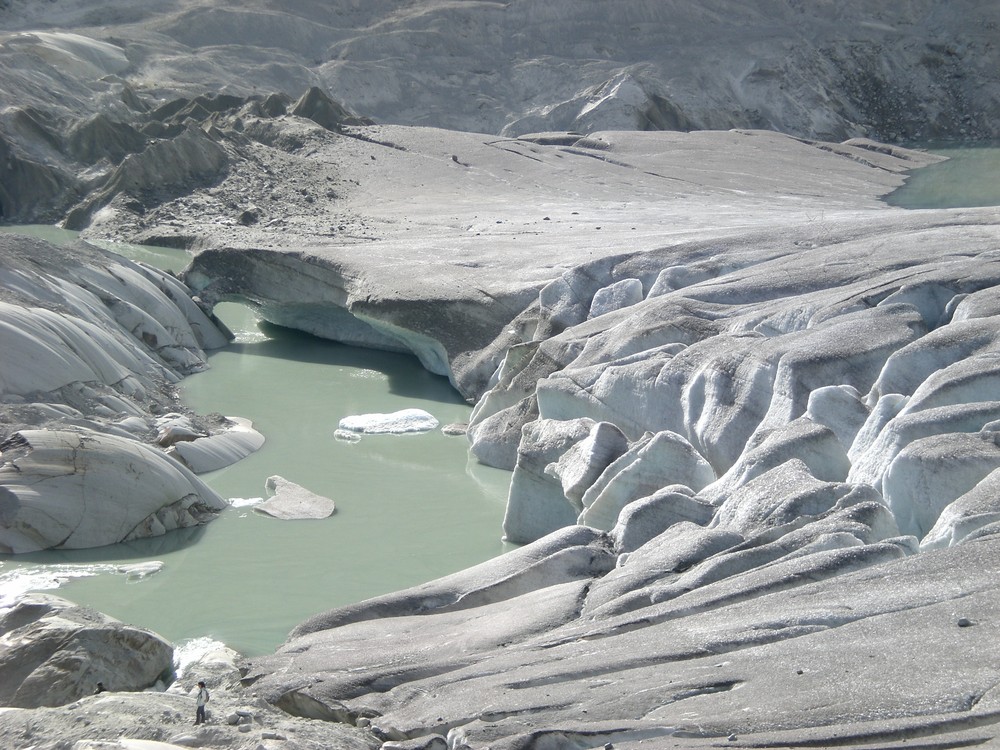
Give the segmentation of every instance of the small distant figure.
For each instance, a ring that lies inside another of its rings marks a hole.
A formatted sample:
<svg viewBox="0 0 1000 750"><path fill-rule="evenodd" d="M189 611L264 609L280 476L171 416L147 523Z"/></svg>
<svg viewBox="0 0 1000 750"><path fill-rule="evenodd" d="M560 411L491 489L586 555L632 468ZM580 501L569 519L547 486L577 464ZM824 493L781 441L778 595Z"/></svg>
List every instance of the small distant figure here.
<svg viewBox="0 0 1000 750"><path fill-rule="evenodd" d="M195 724L197 725L206 722L206 705L210 699L209 692L206 687L205 682L199 680L198 685L198 691L196 699L196 717Z"/></svg>
<svg viewBox="0 0 1000 750"><path fill-rule="evenodd" d="M102 682L97 682L96 687L94 693L95 695L98 694L102 693L106 691L106 689Z"/></svg>

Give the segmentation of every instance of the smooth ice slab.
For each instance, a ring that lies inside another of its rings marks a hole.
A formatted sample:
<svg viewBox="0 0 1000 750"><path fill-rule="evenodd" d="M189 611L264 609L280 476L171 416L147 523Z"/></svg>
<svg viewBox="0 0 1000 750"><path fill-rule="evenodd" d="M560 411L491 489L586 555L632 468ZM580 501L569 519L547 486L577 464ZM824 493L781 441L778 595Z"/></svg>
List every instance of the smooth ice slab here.
<svg viewBox="0 0 1000 750"><path fill-rule="evenodd" d="M320 519L330 517L335 511L335 504L333 500L316 494L296 484L276 475L268 478L265 485L267 491L271 496L268 500L254 506L254 510L260 513L284 520L309 519Z"/></svg>

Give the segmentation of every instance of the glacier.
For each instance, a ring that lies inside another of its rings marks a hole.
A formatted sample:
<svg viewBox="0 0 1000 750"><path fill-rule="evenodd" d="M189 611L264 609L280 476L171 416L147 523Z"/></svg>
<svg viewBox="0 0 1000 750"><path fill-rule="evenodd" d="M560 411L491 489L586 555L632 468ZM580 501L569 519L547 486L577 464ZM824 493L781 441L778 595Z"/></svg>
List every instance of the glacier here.
<svg viewBox="0 0 1000 750"><path fill-rule="evenodd" d="M466 435L474 460L512 472L503 533L517 549L466 571L322 613L300 624L274 654L204 668L231 722L192 736L179 726L191 700L178 692L83 697L63 707L3 708L0 744L143 743L209 747L508 748L986 745L997 744L998 500L1000 400L996 399L1000 214L995 207L902 211L883 198L939 158L899 144L911 138L997 136L996 7L967 0L878 8L865 4L623 2L613 15L602 2L250 3L234 9L209 0L127 4L63 0L42 5L0 1L0 219L57 222L89 238L185 247L193 260L178 278L117 260L85 243L67 252L27 238L0 238L3 528L39 547L104 543L206 519L226 503L201 491L196 472L254 450L262 438L243 422L188 415L177 423L172 387L228 338L210 314L218 302L244 302L265 320L354 345L411 353L474 405ZM139 498L117 496L135 466L157 481L136 483ZM47 535L25 514L38 497ZM71 715L88 711L87 738Z"/></svg>

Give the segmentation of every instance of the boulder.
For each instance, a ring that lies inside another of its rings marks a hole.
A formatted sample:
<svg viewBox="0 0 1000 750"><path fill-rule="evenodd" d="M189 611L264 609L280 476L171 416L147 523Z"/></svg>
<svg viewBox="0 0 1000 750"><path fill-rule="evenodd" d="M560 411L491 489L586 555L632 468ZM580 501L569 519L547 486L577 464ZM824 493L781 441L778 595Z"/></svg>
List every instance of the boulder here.
<svg viewBox="0 0 1000 750"><path fill-rule="evenodd" d="M76 549L101 546L144 537L159 536L169 530L203 524L227 506L224 500L188 469L149 445L129 439L80 428L60 430L22 430L0 445L0 500L3 506L0 521L0 550L13 554L53 548Z"/></svg>
<svg viewBox="0 0 1000 750"><path fill-rule="evenodd" d="M92 694L100 681L108 691L119 692L141 691L169 679L172 673L173 646L154 633L127 625L97 612L53 596L34 594L25 596L0 616L0 705L28 708L65 705Z"/></svg>

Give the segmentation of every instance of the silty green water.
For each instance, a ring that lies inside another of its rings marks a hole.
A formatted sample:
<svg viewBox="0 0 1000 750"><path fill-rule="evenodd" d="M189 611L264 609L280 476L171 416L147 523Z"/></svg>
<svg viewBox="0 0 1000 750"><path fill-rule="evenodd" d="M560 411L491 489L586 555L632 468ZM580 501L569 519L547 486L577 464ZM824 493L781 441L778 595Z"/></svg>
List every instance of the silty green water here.
<svg viewBox="0 0 1000 750"><path fill-rule="evenodd" d="M885 197L890 205L911 209L968 207L1000 205L1000 143L988 143L979 145L968 145L927 149L932 153L945 156L947 160L913 172L908 176L905 185Z"/></svg>
<svg viewBox="0 0 1000 750"><path fill-rule="evenodd" d="M234 498L262 497L266 478L276 474L336 501L337 513L321 521L281 521L257 514L248 507L234 507L204 527L176 532L158 538L91 550L41 553L7 558L0 565L8 588L36 588L39 574L61 581L56 594L157 632L175 643L207 635L249 655L272 651L295 625L314 613L416 584L477 564L509 549L499 540L509 474L471 461L465 439L433 431L420 434L363 436L357 443L335 440L334 432L341 417L415 407L427 410L443 424L467 421L470 412L445 379L425 372L411 356L352 348L273 326L258 325L245 307L220 304L217 312L237 335L237 343L209 355L211 369L182 382L183 401L200 413L216 412L249 417L268 440L259 452L228 468L204 477L222 496ZM174 268L184 265L183 254L132 246L124 253ZM163 562L160 572L135 580L116 568L149 561Z"/></svg>

